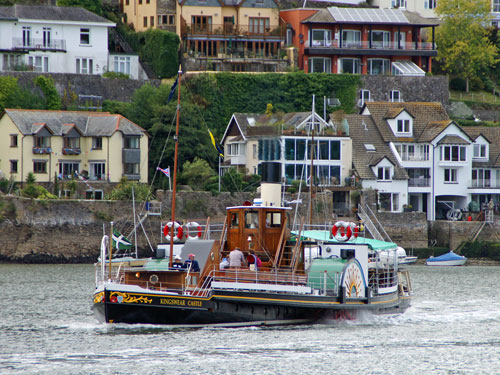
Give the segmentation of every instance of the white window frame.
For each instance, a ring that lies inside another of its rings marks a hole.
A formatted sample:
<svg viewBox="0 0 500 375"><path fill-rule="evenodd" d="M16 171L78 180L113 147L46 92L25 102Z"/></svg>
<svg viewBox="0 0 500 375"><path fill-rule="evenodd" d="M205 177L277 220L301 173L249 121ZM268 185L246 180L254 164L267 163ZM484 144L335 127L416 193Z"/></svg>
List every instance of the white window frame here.
<svg viewBox="0 0 500 375"><path fill-rule="evenodd" d="M435 9L437 5L437 1L439 0L425 0L424 3L424 9Z"/></svg>
<svg viewBox="0 0 500 375"><path fill-rule="evenodd" d="M377 180L380 181L392 181L392 167L388 166L380 166L378 167L377 168Z"/></svg>
<svg viewBox="0 0 500 375"><path fill-rule="evenodd" d="M457 169L455 168L445 168L444 171L444 180L443 178L444 183L449 184L457 184L458 182L457 174L458 176Z"/></svg>
<svg viewBox="0 0 500 375"><path fill-rule="evenodd" d="M377 58L372 58L367 60L368 64L368 72L366 72L370 75L385 75L390 74L391 70L391 64L389 59ZM377 61L381 61L382 63L382 69L380 72L376 73L373 72L373 63Z"/></svg>
<svg viewBox="0 0 500 375"><path fill-rule="evenodd" d="M466 146L452 145L442 145L441 148L441 161L444 162L465 162L467 159L467 150ZM453 154L455 152L453 152L455 148L458 149L458 157L455 161L454 159ZM449 157L447 154L446 150L449 150Z"/></svg>
<svg viewBox="0 0 500 375"><path fill-rule="evenodd" d="M94 74L93 58L77 58L76 61L76 73L79 74L87 74L91 75Z"/></svg>
<svg viewBox="0 0 500 375"><path fill-rule="evenodd" d="M371 44L372 48L386 48L390 46L391 32L384 30L372 30L371 35ZM374 36L381 34L382 36L382 41L374 40Z"/></svg>
<svg viewBox="0 0 500 375"><path fill-rule="evenodd" d="M321 59L323 62L323 69L318 73L331 73L331 66L332 66L330 58L316 57L312 58L309 58L309 67L310 73L315 73L314 68L314 63L317 59L318 63Z"/></svg>
<svg viewBox="0 0 500 375"><path fill-rule="evenodd" d="M394 193L389 192L385 193L379 193L378 200L379 206L382 212L383 211L388 212L383 208L382 201L380 198L383 195L390 195L390 210L389 212L398 212L399 210L399 193Z"/></svg>
<svg viewBox="0 0 500 375"><path fill-rule="evenodd" d="M487 145L485 144L474 144L473 147L473 158L476 159L486 159L487 157Z"/></svg>
<svg viewBox="0 0 500 375"><path fill-rule="evenodd" d="M356 74L361 74L361 59L355 58L340 58L339 65L339 73ZM353 71L345 71L344 68L344 62L346 62L347 61L352 61L352 63Z"/></svg>
<svg viewBox="0 0 500 375"><path fill-rule="evenodd" d="M391 8L406 9L406 0L392 0L391 3Z"/></svg>
<svg viewBox="0 0 500 375"><path fill-rule="evenodd" d="M38 72L48 72L49 70L48 66L49 64L49 58L46 56L38 56L34 55L32 56L28 56L28 65L32 67L33 67L33 71Z"/></svg>
<svg viewBox="0 0 500 375"><path fill-rule="evenodd" d="M360 106L362 106L366 103L364 102L369 102L371 101L371 97L370 90L361 89L359 92L359 98L358 105Z"/></svg>
<svg viewBox="0 0 500 375"><path fill-rule="evenodd" d="M500 12L500 0L492 0L492 12L496 13Z"/></svg>
<svg viewBox="0 0 500 375"><path fill-rule="evenodd" d="M31 47L33 42L32 40L31 31L32 31L30 26L23 26L22 29L22 39L23 47Z"/></svg>
<svg viewBox="0 0 500 375"><path fill-rule="evenodd" d="M353 47L357 48L361 47L362 43L361 40L361 31L359 30L352 30L346 29L348 30L342 30L342 47L345 48L349 48Z"/></svg>
<svg viewBox="0 0 500 375"><path fill-rule="evenodd" d="M311 47L330 47L332 44L332 31L327 29L312 29L311 32ZM318 38L317 35L318 35L322 33L322 37ZM315 39L315 35L316 33L316 37Z"/></svg>
<svg viewBox="0 0 500 375"><path fill-rule="evenodd" d="M390 102L402 102L401 96L401 92L398 90L391 90L389 96Z"/></svg>
<svg viewBox="0 0 500 375"><path fill-rule="evenodd" d="M88 28L80 28L80 46L90 46L91 44L91 33L90 28L86 27Z"/></svg>
<svg viewBox="0 0 500 375"><path fill-rule="evenodd" d="M411 134L411 128L412 128L410 119L397 119L397 133L400 134Z"/></svg>
<svg viewBox="0 0 500 375"><path fill-rule="evenodd" d="M493 172L489 169L479 168L475 168L473 169L472 170L472 187L491 187L492 185L492 178Z"/></svg>
<svg viewBox="0 0 500 375"><path fill-rule="evenodd" d="M114 56L114 70L115 72L130 75L130 70L131 60L129 56Z"/></svg>

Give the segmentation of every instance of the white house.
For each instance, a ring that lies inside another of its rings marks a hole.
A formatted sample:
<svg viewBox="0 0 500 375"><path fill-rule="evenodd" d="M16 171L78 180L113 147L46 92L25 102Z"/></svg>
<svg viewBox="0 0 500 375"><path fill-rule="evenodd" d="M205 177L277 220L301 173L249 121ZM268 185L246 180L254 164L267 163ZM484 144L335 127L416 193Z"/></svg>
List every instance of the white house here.
<svg viewBox="0 0 500 375"><path fill-rule="evenodd" d="M475 127L463 128L450 120L445 110L440 103L407 103L367 102L364 106L360 115L347 115L346 119L353 142L353 164L364 188L375 189L378 193L379 209L397 212L408 206L417 211L426 212L428 220L445 219L449 210L454 209L468 210L471 202L475 202L477 207L491 199L495 202L500 201L500 167L497 162L500 151L497 142L500 138L500 131L495 128Z"/></svg>
<svg viewBox="0 0 500 375"><path fill-rule="evenodd" d="M141 70L137 54L110 54L108 50L108 29L115 27L115 23L82 8L76 7L41 6L16 4L11 6L0 6L0 71L27 70L49 73L68 73L100 75L108 71L114 71L129 74L131 78L139 79Z"/></svg>

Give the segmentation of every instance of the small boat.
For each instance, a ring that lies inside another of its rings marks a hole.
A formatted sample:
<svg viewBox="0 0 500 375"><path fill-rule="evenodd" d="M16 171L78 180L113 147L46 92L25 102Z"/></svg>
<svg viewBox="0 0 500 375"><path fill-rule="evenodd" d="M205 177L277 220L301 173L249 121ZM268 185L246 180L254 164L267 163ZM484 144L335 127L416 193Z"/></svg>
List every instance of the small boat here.
<svg viewBox="0 0 500 375"><path fill-rule="evenodd" d="M431 266L460 266L466 264L467 258L463 256L456 254L451 250L449 252L437 257L431 257L426 260L426 265Z"/></svg>

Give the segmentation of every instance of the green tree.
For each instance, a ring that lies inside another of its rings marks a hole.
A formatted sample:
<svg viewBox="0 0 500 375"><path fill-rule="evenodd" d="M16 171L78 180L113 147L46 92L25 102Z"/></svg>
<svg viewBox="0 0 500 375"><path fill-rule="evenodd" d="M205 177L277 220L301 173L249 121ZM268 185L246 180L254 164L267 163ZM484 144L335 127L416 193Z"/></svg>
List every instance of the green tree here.
<svg viewBox="0 0 500 375"><path fill-rule="evenodd" d="M436 9L436 14L444 21L437 29L436 41L438 46L438 54L437 59L442 65L443 70L450 75L456 75L466 80L466 91L469 92L469 82L472 78L476 78L483 70L494 66L497 62L498 48L493 45L488 37L488 31L485 26L489 24L491 19L490 12L490 0L439 0Z"/></svg>
<svg viewBox="0 0 500 375"><path fill-rule="evenodd" d="M39 76L35 78L34 82L42 91L45 97L46 103L46 108L50 110L57 110L61 109L61 99L56 89L54 81L51 77Z"/></svg>
<svg viewBox="0 0 500 375"><path fill-rule="evenodd" d="M185 183L192 187L196 191L200 191L204 190L208 180L212 176L216 174L207 161L197 157L195 157L193 162L186 161L183 166L183 170L180 176L180 180Z"/></svg>
<svg viewBox="0 0 500 375"><path fill-rule="evenodd" d="M103 15L103 9L101 5L101 0L58 0L57 3L58 6L66 6L81 7L99 15Z"/></svg>

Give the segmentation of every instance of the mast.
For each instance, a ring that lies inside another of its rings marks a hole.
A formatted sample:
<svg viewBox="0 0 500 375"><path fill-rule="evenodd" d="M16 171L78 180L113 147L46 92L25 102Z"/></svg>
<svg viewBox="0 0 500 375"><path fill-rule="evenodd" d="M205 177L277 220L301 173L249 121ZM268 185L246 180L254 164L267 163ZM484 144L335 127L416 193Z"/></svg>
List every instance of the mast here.
<svg viewBox="0 0 500 375"><path fill-rule="evenodd" d="M312 205L313 183L313 178L314 156L314 134L315 128L314 117L315 110L314 112L315 102L315 95L313 94L312 106L311 123L312 132L311 133L311 141L310 162L311 160L310 169L310 178L309 201L309 224L312 225L312 216L313 210Z"/></svg>
<svg viewBox="0 0 500 375"><path fill-rule="evenodd" d="M172 267L173 259L173 244L174 240L175 220L176 193L176 179L177 175L178 153L179 122L180 107L181 87L181 80L182 72L179 68L178 75L178 93L176 115L176 132L174 140L175 140L174 165L173 177L172 196L172 212L170 234L170 247L169 266Z"/></svg>

